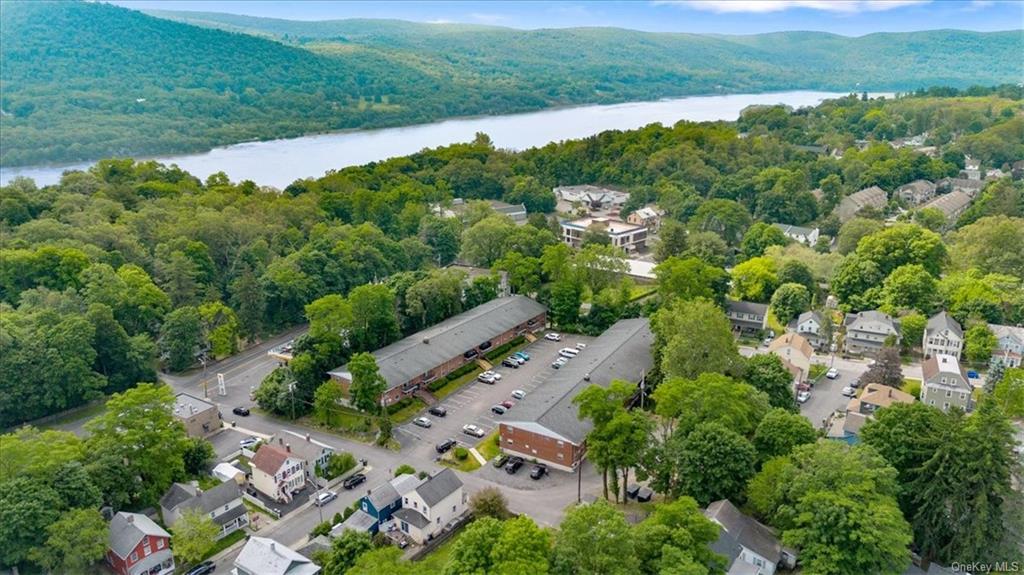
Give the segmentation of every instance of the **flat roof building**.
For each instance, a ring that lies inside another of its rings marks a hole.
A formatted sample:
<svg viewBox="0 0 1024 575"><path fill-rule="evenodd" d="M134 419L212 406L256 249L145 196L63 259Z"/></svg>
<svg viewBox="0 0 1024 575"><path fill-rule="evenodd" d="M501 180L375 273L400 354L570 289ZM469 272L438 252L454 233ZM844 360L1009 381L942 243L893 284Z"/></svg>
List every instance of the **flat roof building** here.
<svg viewBox="0 0 1024 575"><path fill-rule="evenodd" d="M648 230L646 226L628 223L611 217L587 217L575 220L561 222L562 233L564 242L575 248L581 247L586 232L593 231L605 234L609 239L611 245L622 249L627 252L634 252L645 249Z"/></svg>
<svg viewBox="0 0 1024 575"><path fill-rule="evenodd" d="M501 448L508 453L543 462L554 468L571 471L579 465L585 453L585 439L591 428L591 421L578 419L577 407L572 400L591 384L607 387L613 380L619 379L637 383L653 368L652 342L653 336L646 318L620 320L616 323L558 371L545 383L534 390L509 413L509 419L500 423L500 436Z"/></svg>
<svg viewBox="0 0 1024 575"><path fill-rule="evenodd" d="M421 387L473 361L488 350L506 343L517 337L543 329L546 323L546 307L525 296L516 295L495 299L464 312L373 352L380 372L388 385L382 397L383 404L388 405L412 395ZM328 372L330 377L341 384L346 393L352 377L346 364Z"/></svg>
<svg viewBox="0 0 1024 575"><path fill-rule="evenodd" d="M205 400L186 393L180 393L175 396L175 403L173 409L173 415L182 422L189 437L201 438L213 434L221 428L221 414L216 405Z"/></svg>

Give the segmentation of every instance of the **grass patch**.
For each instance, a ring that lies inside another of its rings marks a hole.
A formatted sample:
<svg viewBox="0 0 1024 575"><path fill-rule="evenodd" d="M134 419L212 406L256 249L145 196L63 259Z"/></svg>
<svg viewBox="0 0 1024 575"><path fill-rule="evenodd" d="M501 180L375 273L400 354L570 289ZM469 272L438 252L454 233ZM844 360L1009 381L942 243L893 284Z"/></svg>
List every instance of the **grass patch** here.
<svg viewBox="0 0 1024 575"><path fill-rule="evenodd" d="M915 398L920 399L922 381L917 379L909 378L904 378L903 383L901 386L901 390L914 396Z"/></svg>
<svg viewBox="0 0 1024 575"><path fill-rule="evenodd" d="M496 457L501 452L498 443L499 433L497 430L489 435L476 446L479 453L483 456L485 460L490 461Z"/></svg>
<svg viewBox="0 0 1024 575"><path fill-rule="evenodd" d="M784 327L774 315L770 308L767 315L767 325L768 329L772 330L778 336L782 335L785 331Z"/></svg>
<svg viewBox="0 0 1024 575"><path fill-rule="evenodd" d="M427 406L420 398L411 398L412 400L406 406L395 412L389 415L389 417L394 424L400 424L410 419Z"/></svg>
<svg viewBox="0 0 1024 575"><path fill-rule="evenodd" d="M657 291L657 287L653 285L635 285L630 288L629 301L635 301L641 299Z"/></svg>
<svg viewBox="0 0 1024 575"><path fill-rule="evenodd" d="M468 473L480 468L482 466L477 459L471 454L470 452L464 460L458 460L454 455L456 449L452 449L445 454L440 463L449 467Z"/></svg>
<svg viewBox="0 0 1024 575"><path fill-rule="evenodd" d="M255 503L248 499L243 499L243 503L250 512L256 512L264 515L269 518L273 519L275 516L262 506Z"/></svg>
<svg viewBox="0 0 1024 575"><path fill-rule="evenodd" d="M442 399L453 393L464 385L475 379L483 370L478 368L450 381L440 388L432 393L438 400Z"/></svg>
<svg viewBox="0 0 1024 575"><path fill-rule="evenodd" d="M443 573L451 555L455 543L461 536L461 532L455 534L447 541L442 544L417 563L424 568L416 570L419 572L428 573Z"/></svg>
<svg viewBox="0 0 1024 575"><path fill-rule="evenodd" d="M103 413L106 404L104 400L96 403L72 410L57 417L45 423L38 424L39 429L50 429L59 427L84 420L90 419Z"/></svg>
<svg viewBox="0 0 1024 575"><path fill-rule="evenodd" d="M204 555L202 559L203 561L219 553L240 541L245 539L246 535L245 529L238 529L221 539L216 541L212 547Z"/></svg>
<svg viewBox="0 0 1024 575"><path fill-rule="evenodd" d="M203 491L207 491L216 487L221 483L219 480L211 476L204 476L202 475L198 477L198 482L199 486Z"/></svg>
<svg viewBox="0 0 1024 575"><path fill-rule="evenodd" d="M810 364L809 377L812 380L817 380L828 371L827 365L819 364Z"/></svg>

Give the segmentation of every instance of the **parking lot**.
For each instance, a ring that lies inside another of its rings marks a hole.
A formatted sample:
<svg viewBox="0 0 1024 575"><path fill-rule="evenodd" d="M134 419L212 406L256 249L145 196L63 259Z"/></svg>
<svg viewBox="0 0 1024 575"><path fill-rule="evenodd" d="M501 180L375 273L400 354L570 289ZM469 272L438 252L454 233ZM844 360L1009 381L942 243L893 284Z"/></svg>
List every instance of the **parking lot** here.
<svg viewBox="0 0 1024 575"><path fill-rule="evenodd" d="M409 422L397 428L400 432L422 443L422 449L429 449L432 454L435 445L449 438L455 439L463 447L473 447L481 440L462 433L462 425L473 424L483 429L486 435L494 431L502 418L514 417L516 407L512 407L506 415L498 415L491 412L491 407L506 400L512 399L511 394L516 388L525 391L528 397L531 392L543 384L557 372L551 365L561 347L574 347L577 342L588 343L595 338L586 336L563 335L562 341L556 343L542 338L522 349L532 358L516 369L501 366L499 359L493 370L503 377L493 385L474 380L438 403L447 409L446 417L437 417L424 412L418 415L427 417L432 423L431 428L423 428Z"/></svg>

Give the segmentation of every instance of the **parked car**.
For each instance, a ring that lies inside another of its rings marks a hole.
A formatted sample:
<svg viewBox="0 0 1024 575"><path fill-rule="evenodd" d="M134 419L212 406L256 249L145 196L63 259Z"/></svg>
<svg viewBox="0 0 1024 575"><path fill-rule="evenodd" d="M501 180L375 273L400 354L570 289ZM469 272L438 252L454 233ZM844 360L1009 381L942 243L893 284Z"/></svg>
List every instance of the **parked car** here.
<svg viewBox="0 0 1024 575"><path fill-rule="evenodd" d="M514 361L519 365L522 365L526 363L526 360L522 358L517 355L512 355L508 358Z"/></svg>
<svg viewBox="0 0 1024 575"><path fill-rule="evenodd" d="M337 498L337 493L332 491L324 491L319 494L315 500L314 505L321 507L332 501Z"/></svg>
<svg viewBox="0 0 1024 575"><path fill-rule="evenodd" d="M367 480L366 476L361 473L357 473L345 479L342 484L345 490L350 490L361 484Z"/></svg>
<svg viewBox="0 0 1024 575"><path fill-rule="evenodd" d="M973 379L979 379L979 373L976 371L972 370L968 370L967 373L968 378Z"/></svg>
<svg viewBox="0 0 1024 575"><path fill-rule="evenodd" d="M515 356L520 358L526 361L528 361L531 359L530 355L525 352L521 351L518 351L514 353Z"/></svg>
<svg viewBox="0 0 1024 575"><path fill-rule="evenodd" d="M428 412L433 415L440 417L444 417L447 415L447 411L445 407L440 405L434 405L429 408Z"/></svg>
<svg viewBox="0 0 1024 575"><path fill-rule="evenodd" d="M484 437L485 433L483 429L475 425L471 424L467 424L462 427L463 433L474 436L479 438Z"/></svg>
<svg viewBox="0 0 1024 575"><path fill-rule="evenodd" d="M803 391L811 391L811 386L807 383L799 383L795 385L798 392Z"/></svg>
<svg viewBox="0 0 1024 575"><path fill-rule="evenodd" d="M488 371L484 371L481 375L485 375L499 381L502 379L502 375L500 373L490 370L486 370Z"/></svg>
<svg viewBox="0 0 1024 575"><path fill-rule="evenodd" d="M577 342L575 345L577 349L582 350L586 348L587 346L587 344L582 342Z"/></svg>
<svg viewBox="0 0 1024 575"><path fill-rule="evenodd" d="M518 369L519 363L514 360L510 358L505 358L501 363L501 365L515 369Z"/></svg>
<svg viewBox="0 0 1024 575"><path fill-rule="evenodd" d="M547 340L552 341L561 341L561 337L560 334L556 333L548 333L543 337Z"/></svg>
<svg viewBox="0 0 1024 575"><path fill-rule="evenodd" d="M772 339L773 338L767 337L762 341L762 344L766 347L771 345Z"/></svg>
<svg viewBox="0 0 1024 575"><path fill-rule="evenodd" d="M526 392L520 389L515 389L511 394L512 397L518 400L522 400L525 396Z"/></svg>
<svg viewBox="0 0 1024 575"><path fill-rule="evenodd" d="M833 379L831 380L837 379L840 375L839 371L836 368L832 368L827 371L826 376L829 379Z"/></svg>
<svg viewBox="0 0 1024 575"><path fill-rule="evenodd" d="M436 445L435 449L437 453L444 453L453 448L457 443L455 439L449 438Z"/></svg>
<svg viewBox="0 0 1024 575"><path fill-rule="evenodd" d="M507 409L511 409L515 404L515 402L511 400L505 400L500 403L500 405Z"/></svg>
<svg viewBox="0 0 1024 575"><path fill-rule="evenodd" d="M855 396L856 392L855 388L854 388L850 386L847 386L842 389L842 395L847 397L851 397Z"/></svg>
<svg viewBox="0 0 1024 575"><path fill-rule="evenodd" d="M558 352L565 357L573 358L581 352L575 348L563 348Z"/></svg>
<svg viewBox="0 0 1024 575"><path fill-rule="evenodd" d="M492 464L496 468L502 468L507 462L510 457L504 454L500 454L495 457Z"/></svg>
<svg viewBox="0 0 1024 575"><path fill-rule="evenodd" d="M522 465L523 465L524 461L521 457L515 456L511 457L505 466L505 472L511 475L515 474Z"/></svg>
<svg viewBox="0 0 1024 575"><path fill-rule="evenodd" d="M798 403L806 403L810 398L810 392L805 390L798 393L797 398Z"/></svg>
<svg viewBox="0 0 1024 575"><path fill-rule="evenodd" d="M492 385L496 383L497 379L491 375L489 375L485 372L478 375L477 380L483 383Z"/></svg>
<svg viewBox="0 0 1024 575"><path fill-rule="evenodd" d="M210 574L214 572L216 567L212 561L204 561L194 567L188 571L185 575L206 575Z"/></svg>
<svg viewBox="0 0 1024 575"><path fill-rule="evenodd" d="M413 420L413 424L423 428L429 428L433 425L430 419L426 417L419 417Z"/></svg>
<svg viewBox="0 0 1024 575"><path fill-rule="evenodd" d="M508 410L502 405L498 404L491 406L491 412L496 414L499 415L503 415Z"/></svg>
<svg viewBox="0 0 1024 575"><path fill-rule="evenodd" d="M568 360L564 357L559 357L550 365L555 369L559 369L566 364Z"/></svg>
<svg viewBox="0 0 1024 575"><path fill-rule="evenodd" d="M538 463L531 469L530 476L532 480L538 480L548 473L548 470L545 464Z"/></svg>
<svg viewBox="0 0 1024 575"><path fill-rule="evenodd" d="M239 442L241 448L249 448L253 446L259 442L259 439L252 437L247 437Z"/></svg>
<svg viewBox="0 0 1024 575"><path fill-rule="evenodd" d="M250 415L250 409L245 407L236 407L232 409L232 413L236 415L245 417Z"/></svg>

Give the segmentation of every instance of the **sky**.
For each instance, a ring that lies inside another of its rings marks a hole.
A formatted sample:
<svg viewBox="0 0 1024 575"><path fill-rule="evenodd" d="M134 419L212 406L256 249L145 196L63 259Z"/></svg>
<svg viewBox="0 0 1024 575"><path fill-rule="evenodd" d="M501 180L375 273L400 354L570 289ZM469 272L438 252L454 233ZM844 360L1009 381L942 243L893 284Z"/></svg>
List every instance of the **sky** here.
<svg viewBox="0 0 1024 575"><path fill-rule="evenodd" d="M734 34L746 34L792 30L813 30L855 36L876 32L896 32L948 28L984 31L1024 29L1024 1L996 0L689 0L522 2L496 1L353 1L347 2L307 1L285 2L238 0L113 0L114 4L132 8L223 12L237 14L298 20L315 20L357 18L390 18L423 22L484 24L526 29L586 26L610 26L650 31Z"/></svg>

